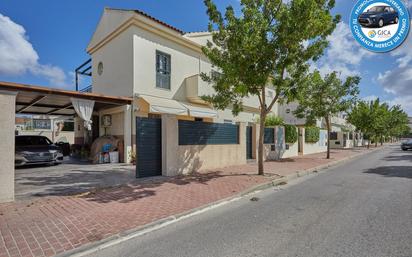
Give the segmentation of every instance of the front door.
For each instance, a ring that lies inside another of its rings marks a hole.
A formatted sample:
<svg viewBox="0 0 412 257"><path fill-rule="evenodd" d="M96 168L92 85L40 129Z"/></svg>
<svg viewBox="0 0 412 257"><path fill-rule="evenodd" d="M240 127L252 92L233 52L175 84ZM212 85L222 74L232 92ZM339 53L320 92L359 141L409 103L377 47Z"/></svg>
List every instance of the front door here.
<svg viewBox="0 0 412 257"><path fill-rule="evenodd" d="M303 130L302 128L298 128L298 152L299 154L303 154Z"/></svg>
<svg viewBox="0 0 412 257"><path fill-rule="evenodd" d="M136 117L136 177L162 176L162 152L161 123L161 119L157 118L144 118Z"/></svg>
<svg viewBox="0 0 412 257"><path fill-rule="evenodd" d="M246 153L247 159L253 159L253 155L252 134L252 128L251 126L247 126L246 129Z"/></svg>

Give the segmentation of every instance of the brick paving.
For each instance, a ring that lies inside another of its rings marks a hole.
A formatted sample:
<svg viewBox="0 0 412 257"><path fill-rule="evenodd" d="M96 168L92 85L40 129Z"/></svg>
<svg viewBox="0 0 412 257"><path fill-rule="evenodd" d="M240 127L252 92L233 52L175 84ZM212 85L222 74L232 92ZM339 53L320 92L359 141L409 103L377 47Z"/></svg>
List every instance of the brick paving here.
<svg viewBox="0 0 412 257"><path fill-rule="evenodd" d="M139 180L124 186L102 189L79 195L40 197L34 199L17 201L13 203L0 204L0 257L23 256L52 256L88 243L97 241L115 234L147 224L156 220L180 213L232 196L253 186L263 183L276 176L284 176L299 170L311 168L339 159L358 154L367 149L357 150L333 150L331 160L325 160L325 154L317 154L297 157L278 162L265 162L265 169L270 176L256 176L256 164L251 164L225 168L218 171L210 171L184 177L168 178L158 178Z"/></svg>

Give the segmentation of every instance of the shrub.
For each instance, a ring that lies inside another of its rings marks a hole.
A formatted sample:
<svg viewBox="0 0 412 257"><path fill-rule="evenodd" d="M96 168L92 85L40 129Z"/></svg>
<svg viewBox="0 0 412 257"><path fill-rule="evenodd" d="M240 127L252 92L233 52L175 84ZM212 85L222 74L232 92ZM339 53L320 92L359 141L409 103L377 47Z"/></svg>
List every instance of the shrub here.
<svg viewBox="0 0 412 257"><path fill-rule="evenodd" d="M298 140L298 136L297 127L293 125L290 125L286 124L285 126L284 124L285 130L285 142L288 143L292 144L296 142Z"/></svg>
<svg viewBox="0 0 412 257"><path fill-rule="evenodd" d="M305 130L305 142L308 143L317 143L319 141L320 137L320 129L317 127L306 127Z"/></svg>
<svg viewBox="0 0 412 257"><path fill-rule="evenodd" d="M268 116L267 117L265 122L265 126L269 127L272 126L279 126L284 125L284 120L280 117L274 115L270 115Z"/></svg>

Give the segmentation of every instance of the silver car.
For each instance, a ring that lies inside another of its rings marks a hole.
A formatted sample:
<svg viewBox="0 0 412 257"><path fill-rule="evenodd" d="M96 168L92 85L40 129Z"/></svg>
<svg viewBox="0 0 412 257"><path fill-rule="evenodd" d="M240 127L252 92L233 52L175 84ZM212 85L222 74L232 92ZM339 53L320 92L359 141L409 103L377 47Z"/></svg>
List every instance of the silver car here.
<svg viewBox="0 0 412 257"><path fill-rule="evenodd" d="M41 136L25 135L20 136L15 136L15 165L16 167L20 166L38 164L52 164L56 165L61 163L63 160L63 154L60 148L51 142L47 137Z"/></svg>

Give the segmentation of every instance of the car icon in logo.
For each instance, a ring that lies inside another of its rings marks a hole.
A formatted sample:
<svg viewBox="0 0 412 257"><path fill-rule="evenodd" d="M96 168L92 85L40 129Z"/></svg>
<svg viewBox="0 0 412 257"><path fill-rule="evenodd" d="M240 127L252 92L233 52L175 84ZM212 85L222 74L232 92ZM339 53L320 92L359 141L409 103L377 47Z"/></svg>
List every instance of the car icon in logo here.
<svg viewBox="0 0 412 257"><path fill-rule="evenodd" d="M393 24L398 24L399 20L399 15L397 11L393 8L389 6L385 6L381 5L382 6L374 6L369 9L365 12L359 15L358 20L359 24L363 27L377 27L381 28L388 25Z"/></svg>

